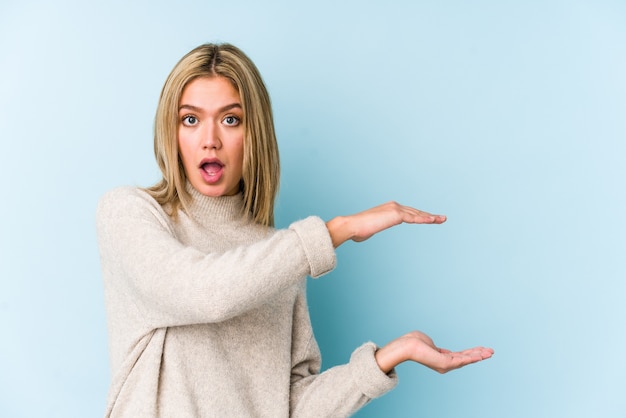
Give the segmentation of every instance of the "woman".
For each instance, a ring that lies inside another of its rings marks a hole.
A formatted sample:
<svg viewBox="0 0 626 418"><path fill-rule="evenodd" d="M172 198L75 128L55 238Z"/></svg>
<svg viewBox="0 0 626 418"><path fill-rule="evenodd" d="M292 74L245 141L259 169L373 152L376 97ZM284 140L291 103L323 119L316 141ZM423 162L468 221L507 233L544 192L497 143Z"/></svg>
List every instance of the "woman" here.
<svg viewBox="0 0 626 418"><path fill-rule="evenodd" d="M406 360L417 361L442 373L490 357L494 351L479 347L456 353L437 348L426 335L414 331L380 348L370 342L354 350L349 363L320 373L321 356L311 328L305 293L306 276L318 277L335 268L335 248L348 240L362 241L382 230L401 223L443 223L446 217L430 214L391 202L355 215L334 218L326 223L316 216L301 220L284 230L274 230L273 208L279 181L279 160L269 96L256 67L241 50L227 44L207 44L194 49L179 61L164 84L155 119L155 155L164 178L149 189L120 188L107 193L99 202L97 221L110 339L112 378L106 416L166 416L187 417L222 416L302 416L349 416L370 400L391 390L397 382L393 367Z"/></svg>

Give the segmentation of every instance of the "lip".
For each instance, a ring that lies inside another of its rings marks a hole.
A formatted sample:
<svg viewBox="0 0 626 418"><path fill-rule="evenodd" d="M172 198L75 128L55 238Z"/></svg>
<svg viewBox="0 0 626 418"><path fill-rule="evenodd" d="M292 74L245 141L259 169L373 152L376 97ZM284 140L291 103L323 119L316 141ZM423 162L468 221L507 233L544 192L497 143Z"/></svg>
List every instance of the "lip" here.
<svg viewBox="0 0 626 418"><path fill-rule="evenodd" d="M202 159L199 165L199 168L202 168L205 164L210 163L214 163L224 166L224 164L217 158L205 158L203 159Z"/></svg>
<svg viewBox="0 0 626 418"><path fill-rule="evenodd" d="M201 175L204 181L209 184L214 184L220 181L224 173L224 163L220 160L216 158L204 158L200 163L198 167ZM211 164L211 169L207 170L205 166L208 164Z"/></svg>

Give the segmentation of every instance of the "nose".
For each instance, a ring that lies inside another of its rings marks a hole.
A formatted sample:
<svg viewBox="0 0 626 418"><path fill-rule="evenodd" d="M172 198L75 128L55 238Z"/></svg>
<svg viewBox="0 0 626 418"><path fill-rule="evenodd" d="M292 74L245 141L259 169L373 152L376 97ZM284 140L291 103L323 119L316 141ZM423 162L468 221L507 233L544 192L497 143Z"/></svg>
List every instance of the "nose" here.
<svg viewBox="0 0 626 418"><path fill-rule="evenodd" d="M221 142L219 128L216 123L208 123L206 126L205 132L203 132L203 149L217 149L221 148L222 143Z"/></svg>

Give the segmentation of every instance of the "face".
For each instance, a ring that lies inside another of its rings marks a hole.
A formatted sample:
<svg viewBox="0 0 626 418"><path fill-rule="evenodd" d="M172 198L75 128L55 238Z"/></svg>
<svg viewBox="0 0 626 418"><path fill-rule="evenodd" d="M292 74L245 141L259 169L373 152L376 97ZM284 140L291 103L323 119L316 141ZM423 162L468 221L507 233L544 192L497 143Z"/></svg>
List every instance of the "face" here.
<svg viewBox="0 0 626 418"><path fill-rule="evenodd" d="M179 150L187 177L194 188L203 195L215 197L233 195L239 192L239 187L242 176L244 131L241 101L238 93L229 80L222 77L201 77L192 81L184 88L179 105L178 140Z"/></svg>

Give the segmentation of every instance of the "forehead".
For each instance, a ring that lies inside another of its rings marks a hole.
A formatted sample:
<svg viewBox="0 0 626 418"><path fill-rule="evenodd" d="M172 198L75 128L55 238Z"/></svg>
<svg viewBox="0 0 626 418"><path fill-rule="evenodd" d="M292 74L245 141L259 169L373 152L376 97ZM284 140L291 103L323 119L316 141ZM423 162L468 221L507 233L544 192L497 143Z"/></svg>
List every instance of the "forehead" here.
<svg viewBox="0 0 626 418"><path fill-rule="evenodd" d="M183 90L180 101L179 106L190 105L207 109L238 103L240 103L240 96L238 92L231 82L227 78L216 76L218 77L200 77L193 80L188 83Z"/></svg>

